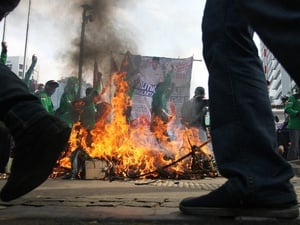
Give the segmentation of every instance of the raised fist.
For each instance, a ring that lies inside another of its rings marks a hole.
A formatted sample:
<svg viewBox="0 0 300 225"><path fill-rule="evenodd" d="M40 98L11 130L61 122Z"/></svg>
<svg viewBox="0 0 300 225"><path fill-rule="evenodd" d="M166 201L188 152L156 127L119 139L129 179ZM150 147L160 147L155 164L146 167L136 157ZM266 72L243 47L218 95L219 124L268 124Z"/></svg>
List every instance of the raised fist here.
<svg viewBox="0 0 300 225"><path fill-rule="evenodd" d="M6 53L7 49L7 43L4 41L1 42L2 47L2 51L5 51Z"/></svg>
<svg viewBox="0 0 300 225"><path fill-rule="evenodd" d="M32 57L32 62L35 63L37 62L37 56L34 54Z"/></svg>

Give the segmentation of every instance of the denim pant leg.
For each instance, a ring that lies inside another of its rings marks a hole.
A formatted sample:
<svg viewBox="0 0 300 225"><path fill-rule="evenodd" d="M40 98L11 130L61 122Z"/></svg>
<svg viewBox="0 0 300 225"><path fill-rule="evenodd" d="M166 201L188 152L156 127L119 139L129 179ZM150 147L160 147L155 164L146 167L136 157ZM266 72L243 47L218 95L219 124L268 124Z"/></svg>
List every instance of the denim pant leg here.
<svg viewBox="0 0 300 225"><path fill-rule="evenodd" d="M289 132L290 141L291 145L287 156L287 160L295 160L299 159L300 147L300 130L292 129L290 129Z"/></svg>
<svg viewBox="0 0 300 225"><path fill-rule="evenodd" d="M6 165L9 159L11 145L11 141L9 133L9 131L0 121L0 174L6 172Z"/></svg>
<svg viewBox="0 0 300 225"><path fill-rule="evenodd" d="M14 137L17 133L21 133L23 128L36 121L41 117L45 115L45 111L38 98L30 93L25 83L20 79L6 66L0 63L0 82L1 86L0 91L0 120L4 122Z"/></svg>
<svg viewBox="0 0 300 225"><path fill-rule="evenodd" d="M275 127L267 90L266 80L262 68L261 62L258 56L256 47L252 38L252 33L247 23L240 14L235 1L231 0L207 0L202 24L203 34L203 54L209 73L209 85L211 129L214 153L220 173L229 179L225 185L228 190L242 197L253 195L259 200L271 202L282 202L282 199L295 200L295 193L289 180L294 174L289 164L276 152L276 138Z"/></svg>
<svg viewBox="0 0 300 225"><path fill-rule="evenodd" d="M300 8L300 4L299 0L285 0L287 1L279 0L238 0L240 6L244 16L246 16L249 22L262 40L268 47L283 66L288 72L298 85L300 85L300 75L299 71L300 59Z"/></svg>

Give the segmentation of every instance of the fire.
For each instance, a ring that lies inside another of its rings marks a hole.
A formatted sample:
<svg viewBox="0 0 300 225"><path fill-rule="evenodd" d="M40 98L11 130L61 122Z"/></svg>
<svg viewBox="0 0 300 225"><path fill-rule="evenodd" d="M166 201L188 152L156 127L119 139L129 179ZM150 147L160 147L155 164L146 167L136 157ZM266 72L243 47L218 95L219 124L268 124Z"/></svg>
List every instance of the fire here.
<svg viewBox="0 0 300 225"><path fill-rule="evenodd" d="M127 84L124 80L125 73L116 73L113 77L113 82L116 86L116 90L111 102L111 109L109 122L100 119L96 124L94 129L89 132L92 138L92 144L89 145L86 140L89 133L80 123L74 123L69 142L69 148L65 157L59 161L61 167L70 168L71 164L69 158L72 152L81 146L89 156L107 161L113 168L116 175L123 177L139 177L143 178L146 174L150 174L154 177L159 176L162 167L166 174L171 174L175 177L178 177L187 171L190 171L193 163L191 157L183 158L189 154L199 154L200 149L193 151L192 147L203 144L199 138L197 129L189 129L180 127L175 122L176 115L175 110L172 110L172 114L170 122L166 123L158 118L155 118L155 126L150 127L147 123L143 124L143 118L140 118L140 122L138 125L130 124L126 121L125 110L131 104L127 94L128 88ZM209 158L211 154L211 150L205 145L201 147L201 151L205 156ZM166 135L166 129L172 131L171 137ZM184 160L177 160L181 158Z"/></svg>

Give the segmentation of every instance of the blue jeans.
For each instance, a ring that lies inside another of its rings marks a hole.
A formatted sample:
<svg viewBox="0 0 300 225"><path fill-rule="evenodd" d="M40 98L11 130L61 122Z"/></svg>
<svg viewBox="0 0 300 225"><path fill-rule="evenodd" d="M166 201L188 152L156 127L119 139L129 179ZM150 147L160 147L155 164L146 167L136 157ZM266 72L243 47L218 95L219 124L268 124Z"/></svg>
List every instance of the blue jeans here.
<svg viewBox="0 0 300 225"><path fill-rule="evenodd" d="M259 1L207 0L202 24L203 36L203 54L209 73L209 86L211 129L212 142L217 165L220 172L229 181L224 185L229 191L240 197L255 196L256 200L266 201L270 203L279 203L283 200L294 200L296 197L294 189L289 180L293 175L292 167L277 153L277 148L275 126L268 95L266 80L253 38L253 32L240 9L239 1L246 11L248 2L256 2L258 7L266 1ZM260 12L267 8L259 8ZM272 13L268 7L267 12Z"/></svg>
<svg viewBox="0 0 300 225"><path fill-rule="evenodd" d="M14 137L21 135L24 129L34 123L38 120L45 115L45 110L41 104L39 99L35 96L29 92L28 88L24 82L20 79L6 66L0 63L0 82L1 86L0 91L0 120L4 122L9 129L11 133Z"/></svg>

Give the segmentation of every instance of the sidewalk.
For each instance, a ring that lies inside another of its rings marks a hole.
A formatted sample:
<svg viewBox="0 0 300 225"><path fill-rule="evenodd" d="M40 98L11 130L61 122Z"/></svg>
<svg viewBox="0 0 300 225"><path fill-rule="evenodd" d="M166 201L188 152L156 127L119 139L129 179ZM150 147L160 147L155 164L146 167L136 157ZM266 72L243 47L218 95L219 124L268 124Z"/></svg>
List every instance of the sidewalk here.
<svg viewBox="0 0 300 225"><path fill-rule="evenodd" d="M262 224L264 225L273 224L291 225L300 224L300 219L292 220L282 220L259 218L229 218L207 217L199 217L187 216L180 213L178 206L181 199L191 196L198 196L207 193L223 184L226 180L223 178L219 177L217 178L207 178L200 180L142 180L134 181L130 180L124 181L75 180L48 179L45 183L35 190L19 199L9 202L0 202L0 225L79 225L87 224L96 225L101 224L112 225L123 224L138 225L187 224L217 225L238 224ZM292 181L294 184L299 197L300 195L300 177L296 177ZM0 188L6 181L0 180Z"/></svg>

